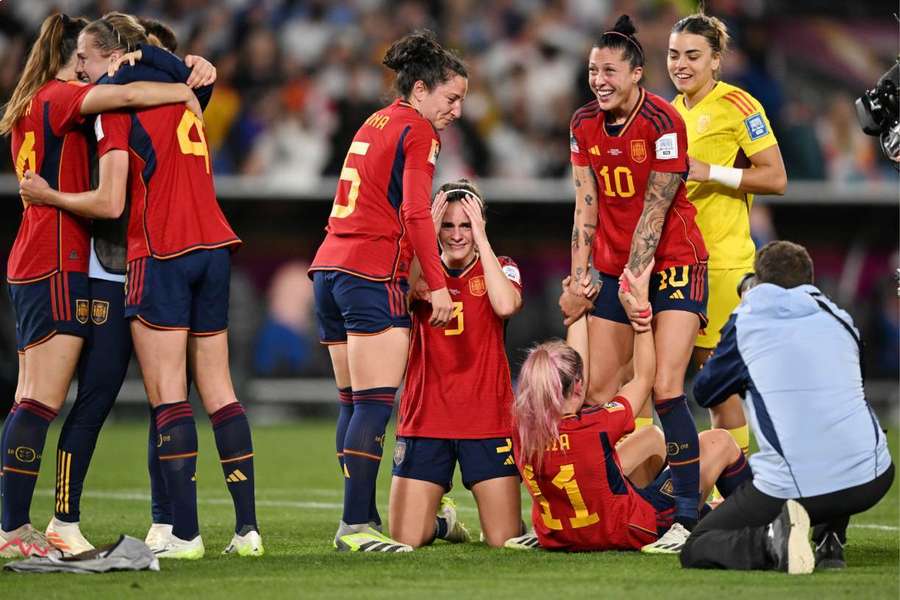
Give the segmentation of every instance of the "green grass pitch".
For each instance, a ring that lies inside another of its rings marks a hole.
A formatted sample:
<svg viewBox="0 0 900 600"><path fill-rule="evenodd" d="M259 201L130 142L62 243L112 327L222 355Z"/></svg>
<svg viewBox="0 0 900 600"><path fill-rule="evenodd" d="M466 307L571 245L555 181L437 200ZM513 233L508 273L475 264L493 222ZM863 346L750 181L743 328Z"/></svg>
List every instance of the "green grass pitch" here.
<svg viewBox="0 0 900 600"><path fill-rule="evenodd" d="M208 557L196 562L163 561L160 573L119 573L103 575L24 575L0 572L0 591L4 598L247 598L395 598L399 597L580 598L757 598L898 598L899 537L898 484L876 508L850 522L847 571L792 578L784 574L681 570L675 558L616 552L571 555L542 552L496 551L478 543L453 546L442 542L407 555L371 555L337 554L330 545L340 515L341 481L333 449L333 422L312 421L301 424L255 428L258 514L267 553L261 560L219 555L232 534L233 514L208 425L201 428L201 447L198 486L201 526ZM145 464L146 428L137 424L113 424L104 429L88 479L82 507L82 530L96 545L114 540L121 532L142 538L149 524L148 484ZM41 475L31 513L36 526L45 527L52 510L56 429L49 436ZM471 496L458 482L453 493L459 504L461 517L478 539L478 522ZM392 441L386 449L379 490L380 507L386 515ZM890 444L897 463L898 438L893 431Z"/></svg>

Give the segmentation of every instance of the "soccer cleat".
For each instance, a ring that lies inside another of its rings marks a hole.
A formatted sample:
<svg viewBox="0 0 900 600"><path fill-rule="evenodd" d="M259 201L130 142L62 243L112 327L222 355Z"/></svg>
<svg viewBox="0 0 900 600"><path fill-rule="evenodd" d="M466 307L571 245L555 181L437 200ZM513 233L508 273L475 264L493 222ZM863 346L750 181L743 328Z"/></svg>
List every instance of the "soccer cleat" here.
<svg viewBox="0 0 900 600"><path fill-rule="evenodd" d="M381 552L386 553L413 552L413 547L400 543L371 528L368 523L359 525L350 526L341 521L340 525L333 542L334 547L339 551L360 552Z"/></svg>
<svg viewBox="0 0 900 600"><path fill-rule="evenodd" d="M163 550L166 545L173 536L172 532L173 528L173 524L152 523L147 533L144 541L147 546L155 553Z"/></svg>
<svg viewBox="0 0 900 600"><path fill-rule="evenodd" d="M74 555L94 549L94 546L86 540L80 530L78 522L70 523L59 520L54 517L49 523L46 529L45 535L48 541L65 555Z"/></svg>
<svg viewBox="0 0 900 600"><path fill-rule="evenodd" d="M29 523L9 532L0 530L0 558L22 558L56 556L61 554L47 539L41 532L35 529Z"/></svg>
<svg viewBox="0 0 900 600"><path fill-rule="evenodd" d="M518 550L533 550L540 549L539 541L533 529L532 530L522 535L508 539L504 543L504 548Z"/></svg>
<svg viewBox="0 0 900 600"><path fill-rule="evenodd" d="M814 570L815 560L809 540L810 521L808 514L801 504L793 500L787 500L784 505L780 514L770 525L770 548L776 560L776 569L792 574L809 574Z"/></svg>
<svg viewBox="0 0 900 600"><path fill-rule="evenodd" d="M172 535L162 548L153 553L159 558L164 558L186 560L197 560L203 558L205 552L205 548L200 534L192 540L184 540Z"/></svg>
<svg viewBox="0 0 900 600"><path fill-rule="evenodd" d="M444 496L441 500L440 506L437 512L437 517L445 520L447 524L447 533L442 539L451 543L467 543L471 541L471 537L469 532L463 524L459 521L455 501L448 496Z"/></svg>
<svg viewBox="0 0 900 600"><path fill-rule="evenodd" d="M843 551L843 545L838 538L837 534L833 531L828 533L824 539L815 547L815 570L825 570L842 569L846 568Z"/></svg>
<svg viewBox="0 0 900 600"><path fill-rule="evenodd" d="M685 528L682 524L675 522L664 535L654 542L646 545L641 548L641 552L651 554L679 554L690 535L690 531Z"/></svg>
<svg viewBox="0 0 900 600"><path fill-rule="evenodd" d="M221 554L238 554L239 556L246 557L250 556L255 557L263 556L264 552L263 544L259 532L246 526L242 531L244 533L235 533L231 541Z"/></svg>

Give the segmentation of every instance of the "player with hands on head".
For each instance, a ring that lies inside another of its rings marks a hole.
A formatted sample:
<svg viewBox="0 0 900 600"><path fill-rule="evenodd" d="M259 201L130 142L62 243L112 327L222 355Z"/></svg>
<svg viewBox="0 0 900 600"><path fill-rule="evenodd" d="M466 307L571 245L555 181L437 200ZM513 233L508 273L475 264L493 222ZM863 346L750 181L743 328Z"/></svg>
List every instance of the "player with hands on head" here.
<svg viewBox="0 0 900 600"><path fill-rule="evenodd" d="M697 333L705 322L707 253L699 230L694 222L695 210L686 197L683 176L688 171L686 134L683 120L669 103L641 87L644 54L631 19L624 14L610 31L605 32L590 51L587 78L596 98L575 112L571 121L570 144L576 199L572 247L571 280L579 282L592 266L600 272L600 289L588 318L592 358L589 397L601 403L612 398L629 372L635 334L629 322L645 319L637 308L619 301L616 282L626 267L634 273L641 272L655 258L656 270L650 282L656 355L653 401L665 435L677 503L670 539L659 541L667 548L677 548L674 538L682 542L698 519L699 491L699 444L696 428L684 395L684 378Z"/></svg>
<svg viewBox="0 0 900 600"><path fill-rule="evenodd" d="M750 230L750 214L755 194L783 194L787 184L787 176L776 137L760 103L747 92L719 79L722 61L727 50L729 36L725 23L701 12L681 19L673 27L669 39L667 66L670 78L679 93L672 103L684 120L687 130L690 169L686 186L687 196L697 211L696 221L703 235L709 255L709 281L708 324L697 338L693 355L693 363L698 369L707 360L720 339L720 331L739 301L734 289L745 273L752 271L755 249ZM710 410L712 426L727 429L745 453L749 454L749 431L740 398L735 395Z"/></svg>
<svg viewBox="0 0 900 600"><path fill-rule="evenodd" d="M323 241L311 265L320 340L329 347L340 403L335 445L344 482L344 509L333 544L339 551L411 552L412 546L395 542L383 534L375 499L377 473L381 462L385 429L406 367L411 322L407 306L408 278L414 254L430 293L431 310L429 325L443 328L450 320L453 306L442 269L429 208L435 166L440 149L440 132L460 117L468 86L467 69L457 56L440 45L430 31L414 32L395 42L386 53L382 64L396 73L396 100L368 117L354 137L346 157Z"/></svg>
<svg viewBox="0 0 900 600"><path fill-rule="evenodd" d="M501 547L507 539L521 534L520 480L511 452L511 408L513 397L509 366L504 347L506 322L522 308L521 275L511 258L495 255L487 236L483 195L473 183L465 179L442 184L432 204L446 283L454 301L451 321L442 328L430 327L427 290L421 287L416 301L412 304L413 324L409 362L399 411L390 504L392 538L417 548L438 538L456 542L468 541L468 534L459 522L452 501L441 496L450 490L457 461L461 468L463 485L472 491L477 503L484 542L493 547Z"/></svg>

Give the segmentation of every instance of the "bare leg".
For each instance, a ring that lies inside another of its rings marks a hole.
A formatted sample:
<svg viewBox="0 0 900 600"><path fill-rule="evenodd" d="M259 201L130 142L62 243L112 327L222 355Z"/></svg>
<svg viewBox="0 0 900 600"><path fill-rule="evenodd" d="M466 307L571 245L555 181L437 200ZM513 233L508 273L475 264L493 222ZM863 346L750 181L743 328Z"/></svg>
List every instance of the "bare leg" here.
<svg viewBox="0 0 900 600"><path fill-rule="evenodd" d="M630 325L589 316L590 372L589 390L587 400L588 404L602 404L611 400L624 382L627 375L631 370L630 362L633 350L633 331Z"/></svg>
<svg viewBox="0 0 900 600"><path fill-rule="evenodd" d="M435 538L436 513L444 491L443 486L430 482L395 476L392 480L389 505L390 515L390 529L391 537L398 542L417 547L430 543Z"/></svg>
<svg viewBox="0 0 900 600"><path fill-rule="evenodd" d="M665 440L661 430L654 426L642 429L632 434L616 445L616 449L624 475L637 487L644 487L652 482L661 471L665 462L666 451L665 446Z"/></svg>
<svg viewBox="0 0 900 600"><path fill-rule="evenodd" d="M497 548L502 547L505 541L522 534L520 479L516 476L507 476L482 481L472 486L472 492L478 505L479 517L485 541L489 546Z"/></svg>

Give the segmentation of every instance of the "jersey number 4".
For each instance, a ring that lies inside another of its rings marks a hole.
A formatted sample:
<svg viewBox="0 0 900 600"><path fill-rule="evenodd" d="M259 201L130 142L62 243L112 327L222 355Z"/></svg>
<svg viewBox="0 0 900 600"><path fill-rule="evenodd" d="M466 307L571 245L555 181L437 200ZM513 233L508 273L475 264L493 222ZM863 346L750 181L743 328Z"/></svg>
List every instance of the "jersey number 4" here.
<svg viewBox="0 0 900 600"><path fill-rule="evenodd" d="M571 528L576 529L586 527L599 522L599 515L595 512L589 512L575 477L574 464L560 465L558 474L554 477L551 483L556 487L565 491L575 516L568 519ZM526 483L541 508L543 524L551 530L563 530L563 525L561 519L554 518L552 514L550 504L544 496L534 477L532 465L525 465L524 472Z"/></svg>
<svg viewBox="0 0 900 600"><path fill-rule="evenodd" d="M336 218L345 218L349 216L354 212L359 194L359 190L361 183L361 178L358 169L350 166L352 156L365 156L369 148L369 143L364 142L354 141L351 145L344 162L340 175L340 180L350 182L350 187L344 200L342 192L343 187L339 184L330 216Z"/></svg>
<svg viewBox="0 0 900 600"><path fill-rule="evenodd" d="M185 110L177 129L177 138L181 152L184 154L204 157L205 163L206 173L210 174L210 166L209 153L203 129L203 124L199 117L189 110ZM192 128L196 130L199 141L195 141L191 139L190 134Z"/></svg>
<svg viewBox="0 0 900 600"><path fill-rule="evenodd" d="M18 152L15 163L15 170L19 180L23 179L26 170L36 171L35 135L33 131L29 131L24 133L22 144Z"/></svg>

